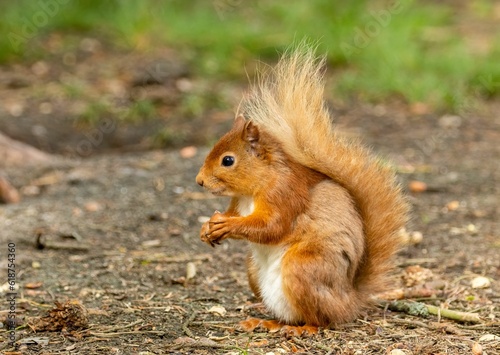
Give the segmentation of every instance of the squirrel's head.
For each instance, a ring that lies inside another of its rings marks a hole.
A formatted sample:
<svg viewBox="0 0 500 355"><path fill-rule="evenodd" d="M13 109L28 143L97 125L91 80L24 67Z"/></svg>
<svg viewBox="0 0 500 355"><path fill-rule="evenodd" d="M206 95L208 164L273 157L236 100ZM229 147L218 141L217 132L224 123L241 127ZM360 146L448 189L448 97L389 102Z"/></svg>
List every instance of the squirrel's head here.
<svg viewBox="0 0 500 355"><path fill-rule="evenodd" d="M279 144L269 135L262 131L251 120L247 120L239 115L235 120L232 129L217 142L207 157L196 178L197 183L216 195L233 196L251 196L268 182L267 177L272 178L273 173L268 167L280 155L277 151Z"/></svg>

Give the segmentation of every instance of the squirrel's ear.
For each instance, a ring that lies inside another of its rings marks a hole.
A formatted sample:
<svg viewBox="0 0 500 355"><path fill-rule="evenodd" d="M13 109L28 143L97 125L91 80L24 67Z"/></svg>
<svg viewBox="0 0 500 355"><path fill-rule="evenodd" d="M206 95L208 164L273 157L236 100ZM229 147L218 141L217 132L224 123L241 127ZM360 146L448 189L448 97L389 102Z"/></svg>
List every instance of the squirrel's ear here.
<svg viewBox="0 0 500 355"><path fill-rule="evenodd" d="M241 114L239 114L235 119L233 125L233 129L236 130L242 130L245 125L246 121L243 115Z"/></svg>
<svg viewBox="0 0 500 355"><path fill-rule="evenodd" d="M248 121L245 126L243 130L242 135L243 140L249 142L252 148L255 148L259 140L260 133L259 132L258 126L253 123L252 121Z"/></svg>

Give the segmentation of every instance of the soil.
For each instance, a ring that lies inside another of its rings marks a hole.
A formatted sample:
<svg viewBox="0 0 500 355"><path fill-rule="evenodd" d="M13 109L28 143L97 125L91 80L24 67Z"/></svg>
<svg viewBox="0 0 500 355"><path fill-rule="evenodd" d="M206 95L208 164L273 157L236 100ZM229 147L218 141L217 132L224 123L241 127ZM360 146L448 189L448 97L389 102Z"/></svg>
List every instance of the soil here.
<svg viewBox="0 0 500 355"><path fill-rule="evenodd" d="M216 210L224 210L227 201L207 194L195 184L194 178L208 150L194 135L170 149L132 151L122 144L108 150L106 138L86 157L57 148L57 138L51 130L36 129L29 132L49 132L38 137L39 147L49 147L46 151L66 154L43 166L10 167L3 172L21 194L21 203L0 205L2 287L0 349L6 354L168 354L278 354L282 353L403 354L482 354L500 354L500 242L499 233L500 129L499 104L492 102L481 111L466 110L458 116L416 113L403 105L369 105L358 103L348 107L335 107L336 123L345 134L360 138L382 156L394 161L413 208L409 242L398 255L393 273L394 289L403 289L407 298L453 310L473 313L480 317L479 323L450 320L442 315L414 316L380 307L370 310L364 317L335 329L323 329L317 336L300 338L265 332L243 333L234 328L237 322L249 316L270 317L256 302L247 284L245 269L246 245L240 241L228 241L213 249L200 241L198 234L202 221ZM16 349L11 347L6 329L8 310L7 258L8 242L15 243L16 297ZM29 141L27 122L35 122L28 105L15 120L3 111L0 129L8 133L25 126L24 141ZM231 112L222 110L216 114L207 114L206 126L227 127L227 122L219 117L231 117ZM62 130L58 137L68 137L63 146L75 147L82 137ZM191 121L189 130L195 134L202 129ZM427 291L412 297L407 296L423 287ZM22 141L24 134L9 134ZM182 146L193 143L197 146L179 150Z"/></svg>

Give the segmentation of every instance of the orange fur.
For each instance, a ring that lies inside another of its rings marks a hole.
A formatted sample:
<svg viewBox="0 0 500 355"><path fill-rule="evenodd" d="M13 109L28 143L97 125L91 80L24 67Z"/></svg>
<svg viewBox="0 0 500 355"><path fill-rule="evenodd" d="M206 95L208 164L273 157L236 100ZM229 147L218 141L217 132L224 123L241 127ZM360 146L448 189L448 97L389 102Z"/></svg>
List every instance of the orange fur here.
<svg viewBox="0 0 500 355"><path fill-rule="evenodd" d="M322 61L315 58L311 49L303 46L292 53L286 54L274 69L266 74L243 102L242 109L248 121L241 116L236 119L232 130L222 137L209 154L197 177L197 182L214 193L233 197L226 213L215 213L209 221L203 225L200 235L202 240L212 245L217 244L226 238L244 239L250 242L252 253L247 265L251 289L282 323L326 326L351 321L369 304L370 295L385 289L385 276L391 265L391 257L399 247L398 232L406 222L408 208L392 171L360 145L345 140L333 130L331 120L323 101ZM233 158L233 164L225 167L224 160L229 156Z"/></svg>

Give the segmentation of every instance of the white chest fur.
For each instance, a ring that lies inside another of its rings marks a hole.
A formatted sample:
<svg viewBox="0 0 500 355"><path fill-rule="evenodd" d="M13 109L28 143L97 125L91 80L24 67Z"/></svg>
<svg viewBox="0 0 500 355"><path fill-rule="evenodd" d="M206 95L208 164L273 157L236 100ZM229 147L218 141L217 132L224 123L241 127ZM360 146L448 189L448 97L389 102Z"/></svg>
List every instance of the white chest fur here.
<svg viewBox="0 0 500 355"><path fill-rule="evenodd" d="M240 215L242 216L246 216L250 215L253 211L254 209L254 205L253 198L250 196L246 197L239 197L238 200L237 209Z"/></svg>
<svg viewBox="0 0 500 355"><path fill-rule="evenodd" d="M250 243L253 261L258 270L258 282L263 302L270 311L278 318L283 321L292 321L294 317L294 313L283 291L282 284L281 267L281 263L283 256L286 252L286 248L282 246L278 246ZM241 216L246 216L252 213L254 209L254 203L252 197L241 197L238 201L238 211Z"/></svg>

